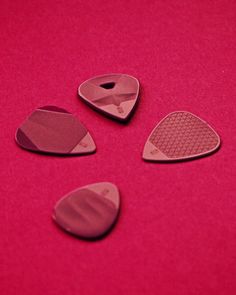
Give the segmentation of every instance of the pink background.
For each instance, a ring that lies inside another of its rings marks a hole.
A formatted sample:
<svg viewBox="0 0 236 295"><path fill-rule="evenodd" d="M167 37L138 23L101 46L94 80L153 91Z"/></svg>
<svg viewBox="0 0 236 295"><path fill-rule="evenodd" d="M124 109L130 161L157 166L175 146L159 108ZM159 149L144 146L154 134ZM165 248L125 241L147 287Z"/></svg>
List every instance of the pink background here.
<svg viewBox="0 0 236 295"><path fill-rule="evenodd" d="M65 0L56 1L48 0L0 0L0 43L1 155L1 256L0 295L71 295L75 294L84 295L156 294L161 295L236 295L236 290L236 157L235 153L236 137L235 113L236 89L236 2L232 0L137 1ZM58 199L75 188L98 181L110 181L116 183L120 189L122 201L122 212L116 227L105 239L92 243L76 239L62 232L51 220L52 208ZM97 153L91 156L67 158L40 155L27 152L17 147L14 141L15 130L28 114L37 107L50 104L56 105L74 113L88 127L97 144ZM177 164L153 164L142 161L141 154L145 140L158 120L174 110L186 110L194 113L210 123L221 136L223 143L219 152L203 159ZM110 72L127 73L139 78L142 87L141 99L135 114L128 125L122 125L104 117L87 107L77 96L77 88L80 83L92 76Z"/></svg>

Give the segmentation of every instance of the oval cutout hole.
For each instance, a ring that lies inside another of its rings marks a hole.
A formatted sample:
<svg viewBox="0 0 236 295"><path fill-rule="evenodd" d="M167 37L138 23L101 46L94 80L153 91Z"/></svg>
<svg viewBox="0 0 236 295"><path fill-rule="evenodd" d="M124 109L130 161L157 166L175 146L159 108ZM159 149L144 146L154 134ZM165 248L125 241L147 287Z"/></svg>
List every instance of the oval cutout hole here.
<svg viewBox="0 0 236 295"><path fill-rule="evenodd" d="M102 84L99 86L105 89L110 89L114 88L115 84L115 82L109 82Z"/></svg>

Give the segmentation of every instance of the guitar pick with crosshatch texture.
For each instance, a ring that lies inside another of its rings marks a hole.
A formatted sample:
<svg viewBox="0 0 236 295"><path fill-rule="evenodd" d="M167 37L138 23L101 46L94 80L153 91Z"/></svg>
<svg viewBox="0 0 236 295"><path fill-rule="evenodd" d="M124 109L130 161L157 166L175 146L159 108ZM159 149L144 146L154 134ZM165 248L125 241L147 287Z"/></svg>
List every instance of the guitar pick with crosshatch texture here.
<svg viewBox="0 0 236 295"><path fill-rule="evenodd" d="M169 161L186 160L207 155L217 150L220 145L220 137L206 122L191 113L184 111L180 111L171 113L161 120L154 129L146 142L143 152L143 159L151 161Z"/></svg>

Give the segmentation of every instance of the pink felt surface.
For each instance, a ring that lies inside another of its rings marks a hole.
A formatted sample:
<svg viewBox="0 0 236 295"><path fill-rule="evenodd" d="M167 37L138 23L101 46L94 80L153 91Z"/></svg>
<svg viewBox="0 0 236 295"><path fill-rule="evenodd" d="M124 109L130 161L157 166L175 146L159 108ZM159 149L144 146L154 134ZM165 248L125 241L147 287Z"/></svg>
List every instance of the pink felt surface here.
<svg viewBox="0 0 236 295"><path fill-rule="evenodd" d="M236 137L235 113L236 79L236 2L232 0L200 1L158 1L42 0L36 1L2 0L0 4L0 37L1 157L1 172L0 295L78 294L83 295L153 294L164 295L236 295L236 210L235 179L236 157L235 153ZM122 205L120 219L108 238L92 243L78 240L62 232L51 220L52 208L59 198L75 188L98 181L112 181L120 188ZM68 158L39 155L22 150L14 142L15 130L32 110L43 105L56 105L74 113L89 129L97 144L97 153L89 156ZM142 148L149 133L158 121L171 111L186 110L196 114L211 124L224 140L221 149L215 154L206 158L184 163L170 164L155 164L143 162L141 158ZM137 77L141 83L141 99L135 114L128 125L122 125L108 119L93 111L77 98L77 88L80 83L92 76L111 72L126 73Z"/></svg>

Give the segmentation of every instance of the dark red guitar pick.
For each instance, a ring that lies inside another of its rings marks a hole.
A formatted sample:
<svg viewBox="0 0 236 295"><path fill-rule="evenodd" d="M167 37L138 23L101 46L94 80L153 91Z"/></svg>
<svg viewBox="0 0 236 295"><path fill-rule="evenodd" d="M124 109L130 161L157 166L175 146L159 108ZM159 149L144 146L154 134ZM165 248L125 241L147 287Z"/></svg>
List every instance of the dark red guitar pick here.
<svg viewBox="0 0 236 295"><path fill-rule="evenodd" d="M139 83L137 79L131 76L123 74L109 74L95 77L88 80L82 83L79 87L78 92L79 96L83 99L90 105L102 112L119 120L124 121L128 119L133 110L138 98L139 90Z"/></svg>
<svg viewBox="0 0 236 295"><path fill-rule="evenodd" d="M191 159L209 154L217 150L220 145L220 139L217 133L204 121L198 117L188 112L182 111L170 113L154 128L145 145L143 153L143 157L145 160L156 161L170 161Z"/></svg>
<svg viewBox="0 0 236 295"><path fill-rule="evenodd" d="M38 152L50 153L66 155L67 154L84 154L93 152L97 149L91 136L85 127L70 113L63 109L53 106L46 106L37 109L29 116L17 130L16 135L16 141L22 148L33 151Z"/></svg>
<svg viewBox="0 0 236 295"><path fill-rule="evenodd" d="M56 205L52 216L56 223L69 233L76 235L82 238L92 239L101 237L109 231L116 221L118 214L120 205L120 201L118 189L114 184L107 182L102 182L89 185L78 189L68 194L59 201Z"/></svg>

